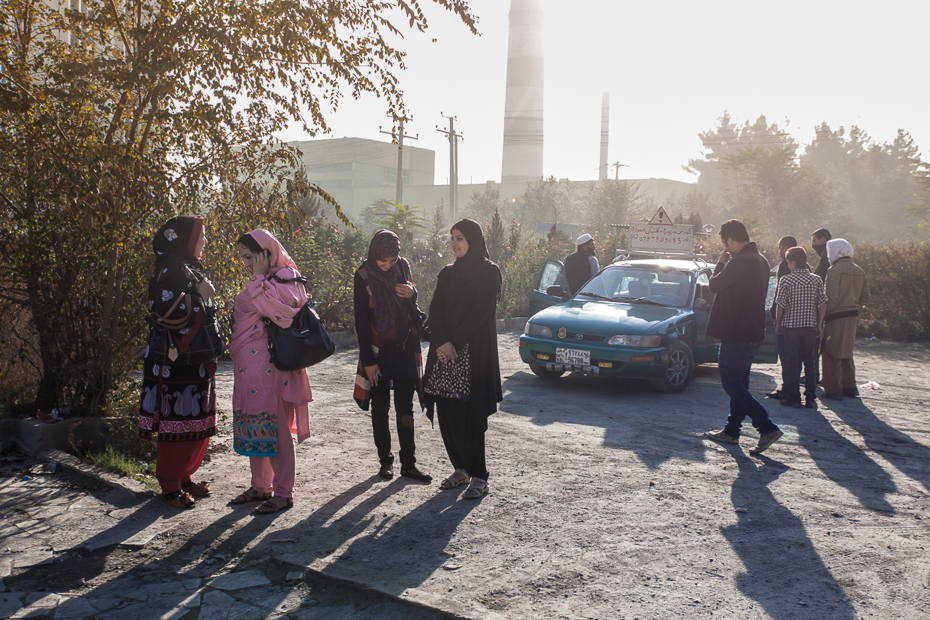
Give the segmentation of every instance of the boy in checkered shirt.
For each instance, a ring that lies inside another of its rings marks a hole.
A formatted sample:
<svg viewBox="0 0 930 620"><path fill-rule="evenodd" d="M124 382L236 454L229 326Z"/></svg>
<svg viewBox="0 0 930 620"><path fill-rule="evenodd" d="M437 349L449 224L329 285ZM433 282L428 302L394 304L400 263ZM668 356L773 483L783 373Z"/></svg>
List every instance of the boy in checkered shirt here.
<svg viewBox="0 0 930 620"><path fill-rule="evenodd" d="M776 333L785 337L787 354L782 361L784 382L781 404L789 407L800 408L800 363L803 363L805 374L805 399L807 408L816 408L815 392L817 372L816 368L815 345L821 335L827 300L822 279L809 271L805 249L795 246L785 255L791 272L780 279L775 301L776 309Z"/></svg>

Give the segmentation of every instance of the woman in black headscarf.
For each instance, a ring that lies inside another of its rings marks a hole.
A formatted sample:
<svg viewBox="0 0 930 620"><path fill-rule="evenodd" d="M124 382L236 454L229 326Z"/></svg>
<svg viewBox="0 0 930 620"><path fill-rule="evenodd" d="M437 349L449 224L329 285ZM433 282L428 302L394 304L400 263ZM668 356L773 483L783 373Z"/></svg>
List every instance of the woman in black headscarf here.
<svg viewBox="0 0 930 620"><path fill-rule="evenodd" d="M440 271L428 318L432 335L424 382L428 417L432 420L433 406L437 410L441 434L450 460L456 470L440 484L442 489L450 489L471 482L462 497L471 499L481 497L489 490L485 451L485 435L488 417L495 412L502 396L496 333L495 311L501 288L501 274L497 265L490 261L481 228L476 222L465 218L451 228L451 248L457 260Z"/></svg>
<svg viewBox="0 0 930 620"><path fill-rule="evenodd" d="M160 484L164 498L173 506L179 508L191 508L195 505L192 496L206 496L211 493L207 482L193 483L192 476L202 463L211 436L216 434L215 383L216 361L194 365L171 365L155 363L151 349L146 347L139 416L140 436L147 439L157 434L156 478ZM191 342L199 329L205 329L205 302L214 294L214 287L204 275L199 259L206 243L202 217L174 217L162 226L153 239L155 270L150 280L148 291L148 310L166 319L178 321L171 331L180 348Z"/></svg>
<svg viewBox="0 0 930 620"><path fill-rule="evenodd" d="M359 360L353 396L362 410L368 411L370 403L373 434L380 463L379 476L390 480L394 474L389 423L390 394L393 387L397 430L400 449L401 475L428 483L433 476L416 468L413 407L414 393L421 390L422 359L419 336L411 317L412 301L417 297L408 261L400 256L401 245L398 236L390 230L380 230L372 237L367 256L354 275L354 311L357 337L359 341Z"/></svg>

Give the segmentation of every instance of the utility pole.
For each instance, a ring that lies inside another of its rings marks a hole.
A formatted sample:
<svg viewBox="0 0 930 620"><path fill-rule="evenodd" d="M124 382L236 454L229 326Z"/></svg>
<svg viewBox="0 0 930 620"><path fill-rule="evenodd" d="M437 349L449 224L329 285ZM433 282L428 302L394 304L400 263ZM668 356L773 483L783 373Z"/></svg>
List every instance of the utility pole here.
<svg viewBox="0 0 930 620"><path fill-rule="evenodd" d="M449 130L440 129L437 125L436 130L448 137L450 145L450 213L452 222L457 221L458 175L457 141L464 140L462 134L456 134L454 128L455 116L446 116L441 113L441 115L449 120Z"/></svg>
<svg viewBox="0 0 930 620"><path fill-rule="evenodd" d="M619 168L622 167L629 167L625 164L623 164L618 162L616 163L611 164L615 169L615 180L618 180L618 176Z"/></svg>
<svg viewBox="0 0 930 620"><path fill-rule="evenodd" d="M396 177L396 187L395 202L399 204L403 204L403 178L402 174L403 168L403 144L405 137L410 140L417 140L419 136L405 136L404 131L404 122L407 120L413 120L406 117L400 117L398 120L398 131L396 135L392 132L383 131L379 126L380 133L391 135L398 145L398 151Z"/></svg>

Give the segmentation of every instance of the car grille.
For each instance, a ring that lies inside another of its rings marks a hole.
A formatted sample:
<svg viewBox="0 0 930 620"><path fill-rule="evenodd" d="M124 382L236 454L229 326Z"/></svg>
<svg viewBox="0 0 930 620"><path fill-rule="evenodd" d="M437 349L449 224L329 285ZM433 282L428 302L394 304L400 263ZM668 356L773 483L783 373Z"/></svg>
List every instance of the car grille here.
<svg viewBox="0 0 930 620"><path fill-rule="evenodd" d="M599 342L605 340L605 336L596 334L573 333L569 332L564 339L558 339L561 341L568 343L572 341L581 342ZM577 338L580 334L581 338Z"/></svg>

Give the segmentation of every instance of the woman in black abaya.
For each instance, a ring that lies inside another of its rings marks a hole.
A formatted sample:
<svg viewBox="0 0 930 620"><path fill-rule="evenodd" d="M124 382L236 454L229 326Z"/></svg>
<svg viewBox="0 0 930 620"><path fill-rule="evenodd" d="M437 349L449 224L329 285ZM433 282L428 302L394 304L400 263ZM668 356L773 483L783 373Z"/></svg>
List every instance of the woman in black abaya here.
<svg viewBox="0 0 930 620"><path fill-rule="evenodd" d="M489 416L497 411L497 405L502 399L496 332L495 311L501 288L501 273L496 264L490 261L481 228L476 222L465 218L451 228L451 248L457 260L440 271L428 318L432 335L424 381L428 414L431 419L435 406L443 441L455 471L441 483L441 489L451 489L470 482L463 496L470 499L478 498L489 491L485 448L485 437Z"/></svg>

